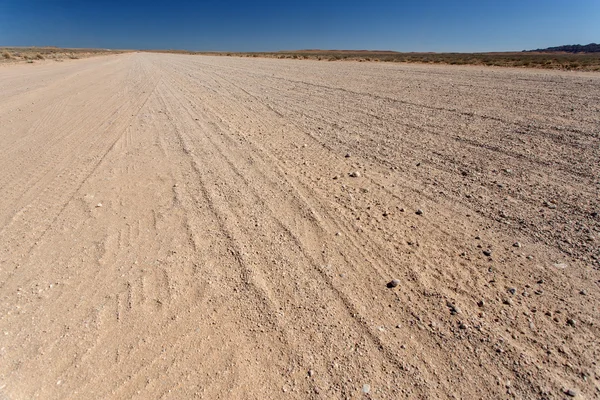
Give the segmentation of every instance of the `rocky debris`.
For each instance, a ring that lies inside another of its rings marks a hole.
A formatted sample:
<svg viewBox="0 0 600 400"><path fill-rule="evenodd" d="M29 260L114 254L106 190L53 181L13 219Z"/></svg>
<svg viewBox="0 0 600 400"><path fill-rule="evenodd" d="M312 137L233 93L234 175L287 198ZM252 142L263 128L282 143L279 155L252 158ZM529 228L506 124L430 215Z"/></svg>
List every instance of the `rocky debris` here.
<svg viewBox="0 0 600 400"><path fill-rule="evenodd" d="M508 289L508 292L512 295L514 295L516 292L516 288L512 287Z"/></svg>
<svg viewBox="0 0 600 400"><path fill-rule="evenodd" d="M486 256L490 257L492 255L492 251L489 249L485 249L487 250L483 250L483 254Z"/></svg>
<svg viewBox="0 0 600 400"><path fill-rule="evenodd" d="M371 389L370 385L368 384L364 384L362 388L362 392L365 394L369 394Z"/></svg>
<svg viewBox="0 0 600 400"><path fill-rule="evenodd" d="M345 158L350 158L351 156L351 154L350 153L346 153L345 156Z"/></svg>
<svg viewBox="0 0 600 400"><path fill-rule="evenodd" d="M523 245L519 242L515 242L513 245L513 247L517 248L521 248L522 246Z"/></svg>
<svg viewBox="0 0 600 400"><path fill-rule="evenodd" d="M99 208L103 206L102 203L98 203L96 206L96 208Z"/></svg>
<svg viewBox="0 0 600 400"><path fill-rule="evenodd" d="M587 291L583 289L582 291L581 289L579 293L582 295L587 295Z"/></svg>
<svg viewBox="0 0 600 400"><path fill-rule="evenodd" d="M451 314L453 315L460 314L461 312L460 308L457 306L449 302L446 303L446 304L449 309Z"/></svg>
<svg viewBox="0 0 600 400"><path fill-rule="evenodd" d="M400 280L396 279L394 279L387 283L387 287L390 288L394 288L400 285Z"/></svg>
<svg viewBox="0 0 600 400"><path fill-rule="evenodd" d="M361 177L361 173L358 171L354 171L350 173L349 176L352 177L356 178Z"/></svg>
<svg viewBox="0 0 600 400"><path fill-rule="evenodd" d="M575 397L577 394L575 390L571 389L563 389L564 393L568 396L571 397Z"/></svg>
<svg viewBox="0 0 600 400"><path fill-rule="evenodd" d="M485 305L485 301L483 300L479 300L477 303L478 306L480 307L484 307Z"/></svg>
<svg viewBox="0 0 600 400"><path fill-rule="evenodd" d="M313 377L315 374L314 370L310 369L309 371L308 369L308 375L309 377Z"/></svg>
<svg viewBox="0 0 600 400"><path fill-rule="evenodd" d="M568 325L572 327L575 327L576 325L576 321L573 319L568 319L567 322Z"/></svg>
<svg viewBox="0 0 600 400"><path fill-rule="evenodd" d="M423 211L421 209L417 209L416 212L417 215L423 215Z"/></svg>
<svg viewBox="0 0 600 400"><path fill-rule="evenodd" d="M544 201L543 204L546 207L550 209L555 209L557 208L556 204L553 203L548 201Z"/></svg>

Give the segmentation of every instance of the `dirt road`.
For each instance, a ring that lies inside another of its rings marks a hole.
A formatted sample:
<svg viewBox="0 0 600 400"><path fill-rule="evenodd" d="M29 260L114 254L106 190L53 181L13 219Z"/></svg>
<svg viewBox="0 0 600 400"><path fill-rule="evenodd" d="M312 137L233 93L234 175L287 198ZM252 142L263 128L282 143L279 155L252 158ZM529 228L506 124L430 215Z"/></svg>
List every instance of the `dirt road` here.
<svg viewBox="0 0 600 400"><path fill-rule="evenodd" d="M133 53L92 59L0 67L0 396L8 399L361 398L386 399L411 398L592 398L600 396L600 129L600 74L347 62L348 63ZM396 288L385 287L393 279L400 280Z"/></svg>

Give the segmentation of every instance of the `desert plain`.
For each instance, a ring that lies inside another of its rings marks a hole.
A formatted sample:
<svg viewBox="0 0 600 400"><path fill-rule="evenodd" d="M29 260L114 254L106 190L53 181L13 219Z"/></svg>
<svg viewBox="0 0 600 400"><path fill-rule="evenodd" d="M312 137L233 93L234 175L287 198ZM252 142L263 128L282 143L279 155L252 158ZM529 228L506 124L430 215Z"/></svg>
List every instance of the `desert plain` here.
<svg viewBox="0 0 600 400"><path fill-rule="evenodd" d="M269 399L526 399L599 398L600 390L600 73L483 67L222 57L130 52L94 58L0 65L0 399Z"/></svg>

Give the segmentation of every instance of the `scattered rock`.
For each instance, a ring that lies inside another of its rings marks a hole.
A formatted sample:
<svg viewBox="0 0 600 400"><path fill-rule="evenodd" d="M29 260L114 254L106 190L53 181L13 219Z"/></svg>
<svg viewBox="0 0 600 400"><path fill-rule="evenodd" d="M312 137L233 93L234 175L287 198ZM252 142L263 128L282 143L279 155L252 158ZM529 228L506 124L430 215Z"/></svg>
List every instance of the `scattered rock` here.
<svg viewBox="0 0 600 400"><path fill-rule="evenodd" d="M400 285L400 280L396 279L393 279L393 280L387 283L387 287L390 288L394 288Z"/></svg>
<svg viewBox="0 0 600 400"><path fill-rule="evenodd" d="M404 208L400 208L399 211L401 212L405 212L405 209Z"/></svg>
<svg viewBox="0 0 600 400"><path fill-rule="evenodd" d="M351 157L350 153L346 153L345 158L350 158Z"/></svg>
<svg viewBox="0 0 600 400"><path fill-rule="evenodd" d="M102 207L103 206L102 203L99 203L95 206L98 208Z"/></svg>
<svg viewBox="0 0 600 400"><path fill-rule="evenodd" d="M575 391L572 389L566 389L568 390L564 390L564 392L567 396L571 397L575 397L577 395L576 391Z"/></svg>
<svg viewBox="0 0 600 400"><path fill-rule="evenodd" d="M362 388L362 392L365 394L369 394L371 389L369 384L364 384Z"/></svg>
<svg viewBox="0 0 600 400"><path fill-rule="evenodd" d="M503 304L507 305L512 306L513 303L511 299L508 298L503 300Z"/></svg>
<svg viewBox="0 0 600 400"><path fill-rule="evenodd" d="M568 319L567 322L568 325L574 327L575 327L576 323L577 322L573 319Z"/></svg>
<svg viewBox="0 0 600 400"><path fill-rule="evenodd" d="M341 176L337 175L333 177L333 180L336 180L340 178L340 177Z"/></svg>
<svg viewBox="0 0 600 400"><path fill-rule="evenodd" d="M417 209L416 212L417 215L422 215L423 213L424 212L420 209Z"/></svg>
<svg viewBox="0 0 600 400"><path fill-rule="evenodd" d="M312 369L310 370L308 370L308 375L309 377L313 377L315 373Z"/></svg>
<svg viewBox="0 0 600 400"><path fill-rule="evenodd" d="M581 290L579 293L582 295L587 295L587 291L585 290Z"/></svg>
<svg viewBox="0 0 600 400"><path fill-rule="evenodd" d="M483 254L486 256L490 257L492 255L492 251L489 249L485 250L483 250Z"/></svg>
<svg viewBox="0 0 600 400"><path fill-rule="evenodd" d="M548 208L551 209L556 209L557 207L554 203L546 201L544 201L543 205Z"/></svg>
<svg viewBox="0 0 600 400"><path fill-rule="evenodd" d="M463 323L462 322L459 326L459 329L463 330L467 329L467 325Z"/></svg>
<svg viewBox="0 0 600 400"><path fill-rule="evenodd" d="M513 247L517 248L521 248L522 246L523 245L519 242L515 242L513 245Z"/></svg>
<svg viewBox="0 0 600 400"><path fill-rule="evenodd" d="M460 314L461 312L460 308L457 306L449 302L446 303L452 315Z"/></svg>
<svg viewBox="0 0 600 400"><path fill-rule="evenodd" d="M481 301L478 301L477 305L480 307L484 307L485 305L485 304L484 300L479 300Z"/></svg>
<svg viewBox="0 0 600 400"><path fill-rule="evenodd" d="M350 173L349 176L352 177L356 178L361 177L361 173L358 171L354 171Z"/></svg>
<svg viewBox="0 0 600 400"><path fill-rule="evenodd" d="M386 211L382 213L382 216L386 217L389 216L389 213Z"/></svg>
<svg viewBox="0 0 600 400"><path fill-rule="evenodd" d="M508 292L512 295L514 295L516 292L516 288L512 288L512 287L508 289Z"/></svg>

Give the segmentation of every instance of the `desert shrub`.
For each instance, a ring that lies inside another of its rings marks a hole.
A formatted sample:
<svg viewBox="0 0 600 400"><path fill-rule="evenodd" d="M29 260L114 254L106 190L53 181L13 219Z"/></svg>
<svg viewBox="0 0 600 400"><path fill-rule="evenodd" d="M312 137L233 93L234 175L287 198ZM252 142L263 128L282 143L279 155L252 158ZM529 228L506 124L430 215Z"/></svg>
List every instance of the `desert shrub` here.
<svg viewBox="0 0 600 400"><path fill-rule="evenodd" d="M6 59L12 59L12 55L7 51L4 51L2 54L3 58Z"/></svg>
<svg viewBox="0 0 600 400"><path fill-rule="evenodd" d="M35 57L36 59L43 60L44 58L44 56L42 54L38 53L37 53Z"/></svg>

